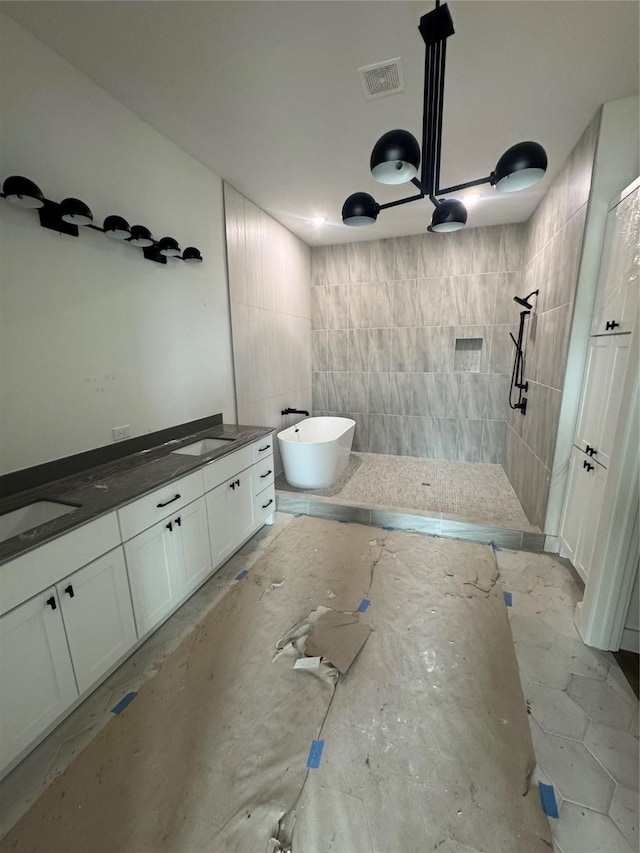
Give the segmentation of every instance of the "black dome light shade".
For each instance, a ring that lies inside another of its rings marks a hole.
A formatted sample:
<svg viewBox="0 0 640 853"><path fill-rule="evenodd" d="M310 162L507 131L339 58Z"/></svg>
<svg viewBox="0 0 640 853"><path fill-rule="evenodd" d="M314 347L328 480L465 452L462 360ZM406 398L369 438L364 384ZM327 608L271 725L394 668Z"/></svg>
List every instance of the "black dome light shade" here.
<svg viewBox="0 0 640 853"><path fill-rule="evenodd" d="M543 178L547 168L547 156L543 147L538 143L531 141L525 141L517 144L508 149L499 160L492 178L492 182L498 191L509 192L521 190L527 188Z"/></svg>
<svg viewBox="0 0 640 853"><path fill-rule="evenodd" d="M131 238L129 242L133 245L142 248L146 248L152 246L154 242L149 229L141 225L135 225L131 227Z"/></svg>
<svg viewBox="0 0 640 853"><path fill-rule="evenodd" d="M378 140L373 149L370 160L371 175L382 184L401 184L412 180L417 175L420 162L420 146L414 136L407 131L396 129L386 133Z"/></svg>
<svg viewBox="0 0 640 853"><path fill-rule="evenodd" d="M159 241L158 248L161 255L169 257L174 257L180 255L180 248L178 243L173 237L164 237Z"/></svg>
<svg viewBox="0 0 640 853"><path fill-rule="evenodd" d="M128 239L131 233L130 227L127 221L122 217L115 215L111 215L106 218L104 222L103 229L106 235L111 238L117 240L124 240Z"/></svg>
<svg viewBox="0 0 640 853"><path fill-rule="evenodd" d="M203 259L201 254L199 250L195 247L188 247L183 250L182 260L187 263L194 264L201 263Z"/></svg>
<svg viewBox="0 0 640 853"><path fill-rule="evenodd" d="M93 216L91 210L85 203L78 199L69 197L63 200L60 204L60 218L64 221L76 225L86 225L93 223Z"/></svg>
<svg viewBox="0 0 640 853"><path fill-rule="evenodd" d="M363 192L358 192L349 196L344 203L342 210L342 220L344 224L351 226L361 226L373 224L376 222L379 210L379 206L373 197L367 193Z"/></svg>
<svg viewBox="0 0 640 853"><path fill-rule="evenodd" d="M435 232L441 233L455 231L463 228L467 220L467 211L464 205L459 200L453 199L446 199L441 201L435 209L432 218L431 224L429 230Z"/></svg>
<svg viewBox="0 0 640 853"><path fill-rule="evenodd" d="M36 184L23 176L8 176L3 183L3 192L8 202L15 206L26 208L41 208L45 205L45 200L42 192Z"/></svg>

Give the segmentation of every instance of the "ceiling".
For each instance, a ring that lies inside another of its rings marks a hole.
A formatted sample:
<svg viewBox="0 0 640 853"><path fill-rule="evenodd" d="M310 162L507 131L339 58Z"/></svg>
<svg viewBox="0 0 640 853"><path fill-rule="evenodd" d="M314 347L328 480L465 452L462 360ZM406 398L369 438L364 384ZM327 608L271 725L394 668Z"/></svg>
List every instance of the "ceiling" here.
<svg viewBox="0 0 640 853"><path fill-rule="evenodd" d="M1 9L156 129L215 172L311 245L421 233L430 221L432 206L425 200L382 212L374 226L354 229L341 225L342 201L353 191L366 190L382 203L414 193L413 188L383 186L372 179L368 166L371 147L384 131L401 126L421 138L424 45L417 29L420 16L434 7L433 2L318 0L290 2L252 2L248 0L160 2L59 2L2 2ZM469 214L469 227L527 220L600 103L637 94L639 73L639 4L633 0L451 0L449 6L457 33L448 41L441 184L447 186L488 175L505 149L516 142L532 138L545 146L550 166L545 180L523 193L500 194L490 188ZM401 56L406 88L404 93L369 101L364 98L357 67ZM328 217L320 228L310 222L316 214Z"/></svg>

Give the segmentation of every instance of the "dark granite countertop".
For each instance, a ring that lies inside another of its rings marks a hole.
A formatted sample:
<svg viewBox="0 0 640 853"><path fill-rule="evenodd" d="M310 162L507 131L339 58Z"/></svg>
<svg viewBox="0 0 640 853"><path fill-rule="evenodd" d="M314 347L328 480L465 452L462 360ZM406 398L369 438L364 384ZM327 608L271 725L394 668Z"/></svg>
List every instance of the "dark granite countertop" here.
<svg viewBox="0 0 640 853"><path fill-rule="evenodd" d="M11 496L0 501L0 515L13 511L36 501L49 500L78 506L75 510L0 543L0 565L91 521L171 481L186 475L273 432L273 428L254 426L221 424L122 458ZM233 439L228 445L200 456L173 453L177 448L197 441L206 437Z"/></svg>

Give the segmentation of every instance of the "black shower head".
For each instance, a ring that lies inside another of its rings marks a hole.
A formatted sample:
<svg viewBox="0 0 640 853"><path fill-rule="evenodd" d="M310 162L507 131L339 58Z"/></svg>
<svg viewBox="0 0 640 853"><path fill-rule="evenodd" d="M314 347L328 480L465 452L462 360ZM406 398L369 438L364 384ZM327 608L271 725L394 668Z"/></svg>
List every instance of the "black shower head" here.
<svg viewBox="0 0 640 853"><path fill-rule="evenodd" d="M533 310L533 306L529 301L532 296L537 295L539 291L535 290L529 294L525 297L513 296L514 300L519 304L529 310Z"/></svg>

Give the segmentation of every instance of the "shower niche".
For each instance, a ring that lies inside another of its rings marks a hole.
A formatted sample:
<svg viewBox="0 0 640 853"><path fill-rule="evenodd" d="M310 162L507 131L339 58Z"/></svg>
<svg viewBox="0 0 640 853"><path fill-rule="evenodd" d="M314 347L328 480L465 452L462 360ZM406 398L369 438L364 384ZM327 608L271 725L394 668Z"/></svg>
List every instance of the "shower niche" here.
<svg viewBox="0 0 640 853"><path fill-rule="evenodd" d="M480 372L482 359L483 338L457 338L455 341L454 364L454 372Z"/></svg>

